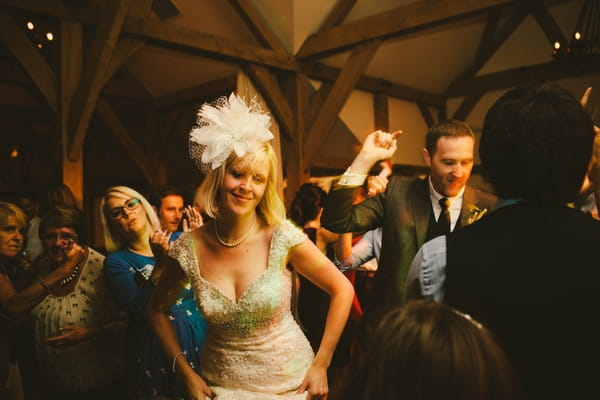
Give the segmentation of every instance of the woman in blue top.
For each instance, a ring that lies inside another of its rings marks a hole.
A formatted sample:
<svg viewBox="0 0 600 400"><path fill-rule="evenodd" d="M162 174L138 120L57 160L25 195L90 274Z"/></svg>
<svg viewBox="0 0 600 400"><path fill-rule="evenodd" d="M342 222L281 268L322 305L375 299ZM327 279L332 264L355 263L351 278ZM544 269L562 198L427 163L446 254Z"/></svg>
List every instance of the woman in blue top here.
<svg viewBox="0 0 600 400"><path fill-rule="evenodd" d="M125 186L116 186L107 190L100 203L101 217L106 248L109 253L105 260L104 273L108 289L113 295L118 303L128 313L129 321L126 344L126 368L129 379L131 398L140 399L159 397L165 398L183 398L185 392L177 382L172 372L171 361L165 358L161 348L146 319L146 310L148 302L162 271L159 267L155 268L155 258L150 247L149 238L152 232L160 228L158 218L147 200L135 190ZM189 360L193 361L193 367L197 369L200 354L205 337L206 323L197 307L191 287L189 283L181 293L177 301L169 310L169 316L175 331Z"/></svg>

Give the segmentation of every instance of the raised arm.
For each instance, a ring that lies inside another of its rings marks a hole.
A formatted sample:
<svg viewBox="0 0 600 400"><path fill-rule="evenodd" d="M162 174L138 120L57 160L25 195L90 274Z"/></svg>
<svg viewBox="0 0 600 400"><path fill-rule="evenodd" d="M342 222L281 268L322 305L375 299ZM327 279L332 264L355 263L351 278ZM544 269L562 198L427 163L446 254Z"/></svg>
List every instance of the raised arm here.
<svg viewBox="0 0 600 400"><path fill-rule="evenodd" d="M13 286L9 278L4 274L0 274L0 305L7 313L11 318L19 318L23 317L34 307L45 298L58 283L72 272L79 261L84 252L83 248L76 243L65 252L66 257L64 262L42 279L38 279L34 283L22 290L17 292Z"/></svg>
<svg viewBox="0 0 600 400"><path fill-rule="evenodd" d="M297 271L330 295L330 302L323 337L313 362L303 382L298 390L298 394L308 390L309 394L316 397L326 394L328 390L327 377L327 369L331 362L332 357L347 320L354 295L353 287L349 281L317 247L311 241L307 240L301 244L293 248L290 252L289 262Z"/></svg>
<svg viewBox="0 0 600 400"><path fill-rule="evenodd" d="M382 213L382 205L378 202L379 196L372 197L359 205L355 206L352 204L354 189L362 185L370 169L377 161L389 159L394 153L397 147L396 138L400 135L401 131L390 133L375 131L367 136L359 153L347 170L334 185L326 200L322 220L322 225L333 232L339 233L350 232L363 232L377 227ZM387 186L387 177L385 182Z"/></svg>

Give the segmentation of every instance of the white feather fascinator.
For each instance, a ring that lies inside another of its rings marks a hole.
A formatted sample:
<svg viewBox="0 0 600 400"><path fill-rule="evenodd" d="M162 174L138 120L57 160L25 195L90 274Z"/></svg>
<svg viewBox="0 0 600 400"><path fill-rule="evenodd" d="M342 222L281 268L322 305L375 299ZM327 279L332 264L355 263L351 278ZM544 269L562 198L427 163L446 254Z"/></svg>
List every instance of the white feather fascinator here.
<svg viewBox="0 0 600 400"><path fill-rule="evenodd" d="M191 129L189 140L190 155L202 172L206 173L221 166L233 152L239 157L256 150L260 144L271 140L274 136L270 131L271 119L269 115L263 111L254 98L248 106L242 97L233 93L228 97L220 97L213 105L205 103L197 113L197 125Z"/></svg>

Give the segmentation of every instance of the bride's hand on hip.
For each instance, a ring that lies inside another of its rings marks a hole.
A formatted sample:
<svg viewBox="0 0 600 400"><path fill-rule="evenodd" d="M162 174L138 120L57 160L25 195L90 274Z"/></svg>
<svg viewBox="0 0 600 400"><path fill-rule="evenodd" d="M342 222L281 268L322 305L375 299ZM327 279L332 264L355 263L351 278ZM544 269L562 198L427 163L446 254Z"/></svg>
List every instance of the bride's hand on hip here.
<svg viewBox="0 0 600 400"><path fill-rule="evenodd" d="M202 377L195 373L188 379L185 379L185 383L187 391L191 400L206 400L214 398L214 394L206 383Z"/></svg>
<svg viewBox="0 0 600 400"><path fill-rule="evenodd" d="M302 393L308 391L308 400L313 400L324 399L328 393L327 369L312 364L297 392L298 393Z"/></svg>

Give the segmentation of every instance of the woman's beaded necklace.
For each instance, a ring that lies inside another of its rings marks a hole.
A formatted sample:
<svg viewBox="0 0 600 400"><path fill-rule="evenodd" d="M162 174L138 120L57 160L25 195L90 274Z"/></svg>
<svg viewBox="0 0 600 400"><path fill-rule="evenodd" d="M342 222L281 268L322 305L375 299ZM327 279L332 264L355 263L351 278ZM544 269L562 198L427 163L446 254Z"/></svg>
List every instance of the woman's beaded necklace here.
<svg viewBox="0 0 600 400"><path fill-rule="evenodd" d="M233 241L229 241L221 237L218 231L218 225L216 220L214 224L216 237L220 244L226 247L231 248L236 247L244 242L249 237L253 230L257 219L255 215L252 223L248 231L239 238Z"/></svg>
<svg viewBox="0 0 600 400"><path fill-rule="evenodd" d="M63 286L70 282L77 277L78 274L81 267L81 263L82 263L84 257L81 257L75 266L71 274L62 280L58 283L59 286Z"/></svg>

